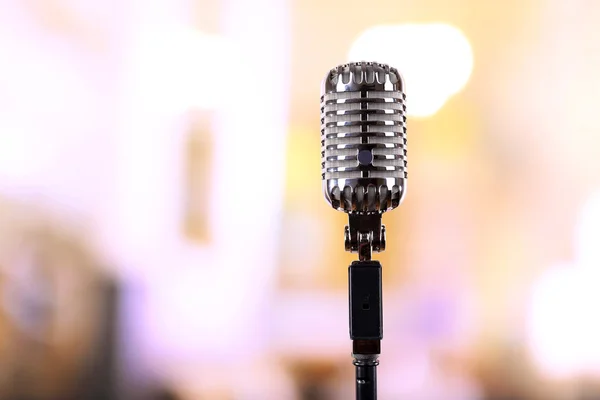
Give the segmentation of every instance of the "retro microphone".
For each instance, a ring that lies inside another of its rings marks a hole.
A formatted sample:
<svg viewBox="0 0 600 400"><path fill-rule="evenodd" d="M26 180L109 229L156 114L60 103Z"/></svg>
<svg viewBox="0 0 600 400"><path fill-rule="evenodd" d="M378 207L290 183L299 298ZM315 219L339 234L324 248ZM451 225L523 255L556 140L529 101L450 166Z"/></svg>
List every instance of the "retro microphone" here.
<svg viewBox="0 0 600 400"><path fill-rule="evenodd" d="M341 65L329 71L322 83L321 96L321 158L323 191L326 199L333 208L348 213L349 222L345 229L345 250L358 254L359 259L349 266L350 337L353 342L353 355L356 372L356 400L377 400L376 371L383 333L382 292L382 268L379 262L371 259L371 253L385 250L385 226L381 224L382 214L397 207L403 200L406 189L406 111L403 79L397 70L387 65L374 62L358 62Z"/></svg>

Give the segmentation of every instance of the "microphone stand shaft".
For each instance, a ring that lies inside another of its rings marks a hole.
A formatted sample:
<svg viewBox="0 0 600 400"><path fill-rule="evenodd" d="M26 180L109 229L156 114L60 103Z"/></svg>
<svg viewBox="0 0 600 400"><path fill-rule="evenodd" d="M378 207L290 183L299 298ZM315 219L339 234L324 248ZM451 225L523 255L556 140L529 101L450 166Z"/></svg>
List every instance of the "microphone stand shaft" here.
<svg viewBox="0 0 600 400"><path fill-rule="evenodd" d="M356 365L356 400L377 400L377 376L376 365Z"/></svg>

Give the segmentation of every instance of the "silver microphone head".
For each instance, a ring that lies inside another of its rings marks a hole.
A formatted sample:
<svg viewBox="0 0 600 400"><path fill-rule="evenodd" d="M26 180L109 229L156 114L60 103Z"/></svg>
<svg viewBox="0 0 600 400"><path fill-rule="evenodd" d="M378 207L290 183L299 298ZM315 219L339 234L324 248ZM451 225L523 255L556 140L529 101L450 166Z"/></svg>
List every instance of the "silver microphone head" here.
<svg viewBox="0 0 600 400"><path fill-rule="evenodd" d="M405 96L403 79L397 70L387 65L374 62L357 62L338 66L330 71L323 80L321 92L321 158L323 190L326 199L335 209L349 213L364 214L382 213L398 206L404 198L407 177Z"/></svg>

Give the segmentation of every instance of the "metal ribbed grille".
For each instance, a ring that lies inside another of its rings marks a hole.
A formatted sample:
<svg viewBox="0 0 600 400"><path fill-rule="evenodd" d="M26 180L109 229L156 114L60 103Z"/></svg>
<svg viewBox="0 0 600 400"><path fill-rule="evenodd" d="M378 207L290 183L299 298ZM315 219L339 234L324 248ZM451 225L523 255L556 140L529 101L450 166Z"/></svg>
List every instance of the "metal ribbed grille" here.
<svg viewBox="0 0 600 400"><path fill-rule="evenodd" d="M361 178L406 178L406 139L405 94L399 91L347 91L327 93L321 97L321 135L322 179ZM358 152L365 149L370 150L374 161L369 165L359 165Z"/></svg>

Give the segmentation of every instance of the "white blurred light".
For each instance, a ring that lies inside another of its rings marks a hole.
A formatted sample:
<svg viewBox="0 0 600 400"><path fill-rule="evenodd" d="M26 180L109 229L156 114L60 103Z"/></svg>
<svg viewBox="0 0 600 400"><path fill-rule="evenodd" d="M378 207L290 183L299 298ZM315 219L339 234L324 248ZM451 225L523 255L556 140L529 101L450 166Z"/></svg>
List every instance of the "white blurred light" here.
<svg viewBox="0 0 600 400"><path fill-rule="evenodd" d="M407 114L416 117L426 117L435 114L451 96L459 92L467 83L473 68L473 53L469 42L464 33L455 27L445 24L405 24L388 26L375 26L363 32L352 45L348 55L351 61L371 60L386 63L396 67L404 77L407 90Z"/></svg>
<svg viewBox="0 0 600 400"><path fill-rule="evenodd" d="M591 281L574 266L569 265L552 268L534 285L530 307L528 330L528 339L533 358L538 364L540 369L550 376L557 378L564 378L579 374L594 368L600 359L600 348L597 338L600 333L600 320L594 316L590 308L594 303L589 301L600 302L600 296L595 288L595 282Z"/></svg>
<svg viewBox="0 0 600 400"><path fill-rule="evenodd" d="M145 106L162 111L182 111L190 108L213 109L220 106L231 93L234 83L234 71L239 57L233 42L222 36L210 35L189 28L177 30L151 32L135 51L134 60L139 86L137 91L141 101Z"/></svg>
<svg viewBox="0 0 600 400"><path fill-rule="evenodd" d="M584 267L589 267L590 271L596 271L598 280L600 282L600 268L597 267L600 265L600 248L598 245L598 239L600 236L600 191L590 197L584 205L580 213L575 230L575 245L576 257L579 263Z"/></svg>
<svg viewBox="0 0 600 400"><path fill-rule="evenodd" d="M529 341L532 354L541 369L551 376L560 378L583 374L600 375L600 319L596 315L595 305L600 303L600 292L598 288L600 280L600 250L597 243L600 232L600 192L590 197L580 212L575 234L575 260L572 264L555 267L546 272L534 285L531 299L529 319Z"/></svg>

